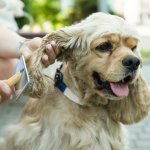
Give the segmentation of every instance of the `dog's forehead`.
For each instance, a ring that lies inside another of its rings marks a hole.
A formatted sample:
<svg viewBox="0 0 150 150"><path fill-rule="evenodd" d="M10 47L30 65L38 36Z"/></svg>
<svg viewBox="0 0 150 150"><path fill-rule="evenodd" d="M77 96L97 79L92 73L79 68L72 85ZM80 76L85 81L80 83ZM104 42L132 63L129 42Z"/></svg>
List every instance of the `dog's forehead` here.
<svg viewBox="0 0 150 150"><path fill-rule="evenodd" d="M101 13L94 13L83 21L84 25L84 28L85 32L89 32L88 33L91 37L91 39L102 36L106 34L110 34L114 33L118 34L122 36L130 36L139 39L139 36L137 31L122 18L117 16Z"/></svg>

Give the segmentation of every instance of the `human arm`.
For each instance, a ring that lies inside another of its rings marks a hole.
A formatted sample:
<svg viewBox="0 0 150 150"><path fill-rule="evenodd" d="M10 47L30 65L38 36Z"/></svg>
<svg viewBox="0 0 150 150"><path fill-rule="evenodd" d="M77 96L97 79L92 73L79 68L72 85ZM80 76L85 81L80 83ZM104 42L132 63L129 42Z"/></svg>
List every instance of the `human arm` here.
<svg viewBox="0 0 150 150"><path fill-rule="evenodd" d="M23 54L26 58L27 57L32 54L32 52L36 50L40 46L41 42L41 38L36 38L29 40L28 40L23 37L22 37L13 31L0 24L0 66L0 89L1 101L5 101L4 100L9 98L12 92L11 89L3 80L8 78L12 75L12 71L13 71L17 63L17 58ZM41 60L45 67L53 63L56 57L56 53L57 53L56 49L56 45L54 41L53 40L50 44L46 45L45 50L45 55L42 56ZM19 51L16 51L17 46L18 46L17 44L21 42L22 44Z"/></svg>
<svg viewBox="0 0 150 150"><path fill-rule="evenodd" d="M20 36L15 32L9 29L2 24L0 24L0 58L6 59L13 58L18 58L20 55L21 54L16 52L16 47L19 42L24 42L25 40L25 38Z"/></svg>
<svg viewBox="0 0 150 150"><path fill-rule="evenodd" d="M21 56L23 54L24 56L28 56L29 55L40 46L41 42L41 38L39 38L37 37L30 40L28 40L23 37L19 35L15 32L5 27L4 25L0 24L0 58L4 59L8 59L17 58ZM53 40L51 43L46 46L46 56L45 54L42 58L42 62L47 66L48 62L45 61L50 61L51 64L53 59L54 61L56 56L57 51L55 42ZM16 51L16 49L21 42L22 44L21 49L20 51Z"/></svg>

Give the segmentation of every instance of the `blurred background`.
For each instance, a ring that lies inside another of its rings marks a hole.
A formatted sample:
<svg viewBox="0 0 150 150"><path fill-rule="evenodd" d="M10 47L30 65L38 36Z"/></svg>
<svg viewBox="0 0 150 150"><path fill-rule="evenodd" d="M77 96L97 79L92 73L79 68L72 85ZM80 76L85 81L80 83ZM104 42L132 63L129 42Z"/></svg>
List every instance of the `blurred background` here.
<svg viewBox="0 0 150 150"><path fill-rule="evenodd" d="M99 11L117 15L122 17L126 19L130 23L135 26L139 32L142 38L141 43L142 55L143 53L144 57L150 56L149 50L150 44L149 40L150 34L150 0L31 0L0 0L0 22L4 23L10 28L30 38L34 36L42 36L51 31L51 30L55 30L61 27L67 26L75 23L81 20L90 14Z"/></svg>
<svg viewBox="0 0 150 150"><path fill-rule="evenodd" d="M0 0L0 23L3 23L11 29L28 38L31 38L36 36L43 37L45 34L62 27L70 25L76 23L84 18L90 14L98 11L112 14L120 16L124 18L133 26L137 29L141 37L141 51L143 58L144 65L143 66L142 73L146 79L149 84L150 84L150 30L150 0ZM150 150L150 117L147 117L145 120L137 124L130 126L126 126L129 131L130 150ZM14 102L12 101L0 106L0 135L4 126L17 121L21 113L22 109L24 105L24 101L18 102Z"/></svg>

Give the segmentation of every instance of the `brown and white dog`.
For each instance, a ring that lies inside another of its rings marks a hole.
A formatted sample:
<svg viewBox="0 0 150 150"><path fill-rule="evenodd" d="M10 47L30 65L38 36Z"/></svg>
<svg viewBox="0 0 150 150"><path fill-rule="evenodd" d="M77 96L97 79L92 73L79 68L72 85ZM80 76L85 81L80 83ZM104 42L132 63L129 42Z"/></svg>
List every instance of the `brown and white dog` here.
<svg viewBox="0 0 150 150"><path fill-rule="evenodd" d="M60 29L49 34L43 38L43 42L39 50L33 54L27 62L29 71L33 79L33 86L30 95L32 97L26 105L21 120L15 125L9 128L5 137L1 142L0 147L1 150L127 150L127 143L123 126L123 124L130 124L135 123L141 120L147 115L150 108L150 90L148 86L141 76L139 72L141 64L141 60L138 48L139 41L138 36L134 30L128 25L126 21L119 17L101 13L95 13L90 16L78 24ZM58 59L67 63L62 69L64 78L63 81L79 100L77 103L73 102L61 92L58 88L54 86L53 80L44 75L42 71L43 67L40 61L41 57L44 53L44 46L52 40L55 40L58 46L60 52Z"/></svg>

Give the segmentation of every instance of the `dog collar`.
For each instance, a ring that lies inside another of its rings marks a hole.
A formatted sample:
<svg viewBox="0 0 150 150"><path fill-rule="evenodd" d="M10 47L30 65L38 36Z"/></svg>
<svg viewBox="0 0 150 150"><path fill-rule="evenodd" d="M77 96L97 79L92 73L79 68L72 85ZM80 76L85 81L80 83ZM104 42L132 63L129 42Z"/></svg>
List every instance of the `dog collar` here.
<svg viewBox="0 0 150 150"><path fill-rule="evenodd" d="M56 71L54 79L55 87L57 87L67 98L75 103L80 104L78 105L83 105L80 101L79 97L74 94L63 81L63 73L61 72L62 64L60 67L56 69Z"/></svg>

